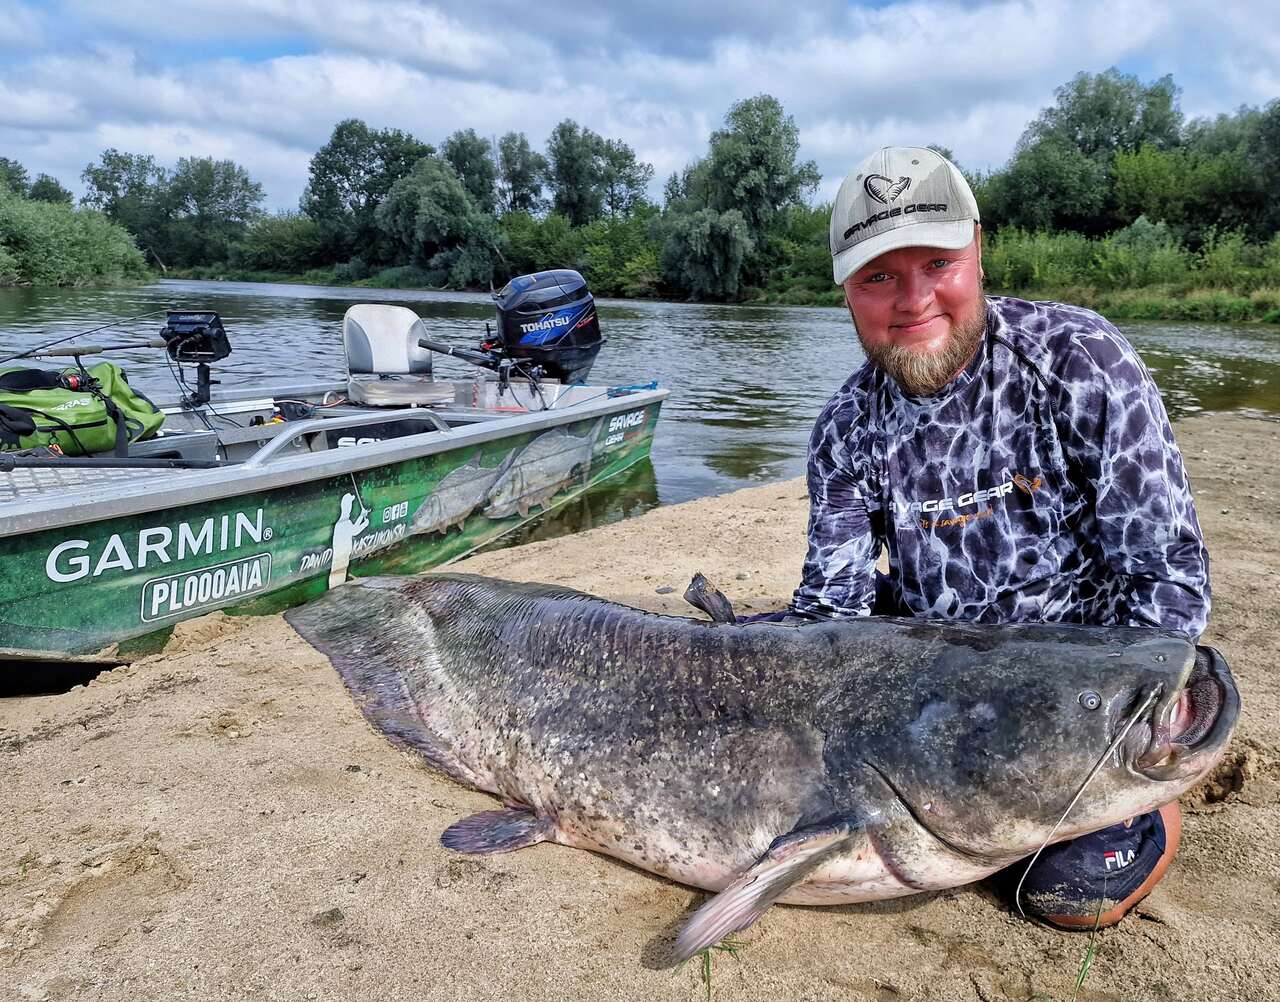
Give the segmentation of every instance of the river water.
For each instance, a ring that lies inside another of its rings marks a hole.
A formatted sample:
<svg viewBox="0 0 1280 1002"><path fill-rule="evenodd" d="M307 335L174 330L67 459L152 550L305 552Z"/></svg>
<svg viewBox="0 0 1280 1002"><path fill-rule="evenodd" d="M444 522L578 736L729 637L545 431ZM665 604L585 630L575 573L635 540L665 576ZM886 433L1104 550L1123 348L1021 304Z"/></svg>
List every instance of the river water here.
<svg viewBox="0 0 1280 1002"><path fill-rule="evenodd" d="M591 383L620 384L657 380L672 393L663 410L649 464L523 532L521 540L557 535L666 504L802 474L807 438L819 408L863 358L845 310L832 308L740 306L601 300L597 303L606 343L591 374ZM166 281L120 289L0 289L0 357L73 332L166 307L216 309L222 316L234 349L214 374L225 382L345 376L339 329L344 311L354 302L386 302L409 306L426 319L439 339L468 347L477 342L494 314L488 295L217 282ZM1201 411L1231 411L1280 417L1280 330L1272 326L1123 321L1120 325L1153 372L1173 418ZM110 355L127 369L135 385L158 392L174 386L160 350L137 349ZM156 315L83 338L86 343L115 343L155 335L164 319ZM442 376L467 372L466 364L439 356L436 371Z"/></svg>

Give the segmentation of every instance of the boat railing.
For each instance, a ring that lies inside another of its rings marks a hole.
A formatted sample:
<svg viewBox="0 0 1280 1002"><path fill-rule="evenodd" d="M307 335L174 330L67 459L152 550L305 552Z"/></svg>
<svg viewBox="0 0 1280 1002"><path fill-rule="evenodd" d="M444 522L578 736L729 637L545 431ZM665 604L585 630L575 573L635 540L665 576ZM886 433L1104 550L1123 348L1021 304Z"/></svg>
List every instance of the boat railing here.
<svg viewBox="0 0 1280 1002"><path fill-rule="evenodd" d="M389 411L329 416L289 423L284 430L270 440L243 462L242 466L251 468L264 466L274 460L285 450L304 437L318 433L343 429L385 424L408 420L425 421L434 425L436 431L447 433L450 429L449 425L436 414L423 408L408 408Z"/></svg>

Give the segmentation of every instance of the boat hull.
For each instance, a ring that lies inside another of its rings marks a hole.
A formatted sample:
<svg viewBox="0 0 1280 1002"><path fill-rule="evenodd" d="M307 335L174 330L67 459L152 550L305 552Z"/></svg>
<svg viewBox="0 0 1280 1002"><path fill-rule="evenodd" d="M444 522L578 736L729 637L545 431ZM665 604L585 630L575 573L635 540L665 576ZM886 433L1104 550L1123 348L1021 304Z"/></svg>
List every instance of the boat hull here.
<svg viewBox="0 0 1280 1002"><path fill-rule="evenodd" d="M187 504L0 537L0 659L50 659L87 656L120 663L161 649L177 623L220 609L235 615L266 615L310 600L351 577L424 571L463 556L614 477L648 456L662 400L630 405L621 400L613 411L481 441L459 441L456 447L332 475L239 493L228 491Z"/></svg>

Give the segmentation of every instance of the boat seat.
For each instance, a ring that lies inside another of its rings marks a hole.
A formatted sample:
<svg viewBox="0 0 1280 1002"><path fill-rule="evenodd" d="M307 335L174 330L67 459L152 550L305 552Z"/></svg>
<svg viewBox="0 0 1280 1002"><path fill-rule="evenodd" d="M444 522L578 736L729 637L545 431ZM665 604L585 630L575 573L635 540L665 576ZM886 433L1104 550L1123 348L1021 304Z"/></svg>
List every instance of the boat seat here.
<svg viewBox="0 0 1280 1002"><path fill-rule="evenodd" d="M435 382L432 375L431 352L419 346L418 339L430 333L415 312L405 307L381 304L356 304L346 311L343 322L343 340L348 369L348 398L353 402L370 406L400 407L435 404L454 401L454 388L450 382Z"/></svg>

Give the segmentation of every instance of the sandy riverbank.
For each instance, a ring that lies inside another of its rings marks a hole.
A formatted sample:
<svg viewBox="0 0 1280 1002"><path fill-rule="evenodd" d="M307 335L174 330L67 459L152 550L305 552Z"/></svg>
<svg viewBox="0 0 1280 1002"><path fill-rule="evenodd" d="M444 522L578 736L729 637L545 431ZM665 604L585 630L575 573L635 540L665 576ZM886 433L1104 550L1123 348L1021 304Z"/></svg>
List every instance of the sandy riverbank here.
<svg viewBox="0 0 1280 1002"><path fill-rule="evenodd" d="M331 668L279 618L247 620L216 615L188 624L166 654L108 673L68 694L0 702L0 846L0 998L33 999L697 999L705 997L698 970L655 971L652 959L700 894L604 858L553 845L480 860L451 854L436 843L439 831L464 814L494 806L490 797L459 788L393 748L361 719ZM1280 424L1205 416L1178 425L1213 558L1215 605L1208 640L1223 649L1241 685L1245 712L1220 788L1187 804L1185 843L1174 868L1136 916L1103 935L1083 999L1280 999L1280 653L1275 610L1280 581ZM884 903L821 909L776 908L742 937L749 944L737 959L716 959L713 990L718 999L1068 999L1086 939L1020 921L980 885ZM746 612L780 606L794 586L803 552L804 486L798 479L668 508L592 532L471 558L461 568L505 577L559 582L644 608L684 614L680 593L693 571L702 570Z"/></svg>

